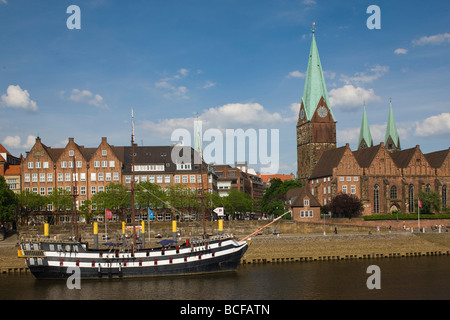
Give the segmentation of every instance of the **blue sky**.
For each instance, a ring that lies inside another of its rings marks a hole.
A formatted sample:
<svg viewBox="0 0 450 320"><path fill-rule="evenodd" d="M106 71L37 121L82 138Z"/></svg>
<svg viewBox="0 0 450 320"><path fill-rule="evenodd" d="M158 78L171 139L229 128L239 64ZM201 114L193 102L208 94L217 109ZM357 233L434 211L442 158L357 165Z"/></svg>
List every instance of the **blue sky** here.
<svg viewBox="0 0 450 320"><path fill-rule="evenodd" d="M364 1L276 0L118 1L99 0L87 1L42 1L0 0L0 133L0 142L15 156L30 150L37 134L48 147L63 147L72 136L79 145L97 147L104 135L112 145L128 145L130 141L130 109L134 108L136 141L145 145L169 145L174 130L184 128L193 132L193 120L198 116L203 122L203 129L257 129L279 130L279 173L296 172L296 125L311 41L311 24L316 23L316 39L332 108L337 121L337 135L338 147L349 143L352 149L356 149L364 100L375 145L383 141L390 100L393 106L402 149L420 146L424 153L449 148L450 126L450 5L447 1ZM65 12L72 3L81 9L81 29L68 30L66 22L71 15ZM366 13L367 6L377 4L381 12L381 29L367 29L366 22L371 14Z"/></svg>

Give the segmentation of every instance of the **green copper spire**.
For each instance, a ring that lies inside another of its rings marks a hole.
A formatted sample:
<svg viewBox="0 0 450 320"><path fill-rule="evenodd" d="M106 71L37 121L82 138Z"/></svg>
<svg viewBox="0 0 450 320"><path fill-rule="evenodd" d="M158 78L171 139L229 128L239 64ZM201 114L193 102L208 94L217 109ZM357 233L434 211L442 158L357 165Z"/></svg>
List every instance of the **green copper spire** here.
<svg viewBox="0 0 450 320"><path fill-rule="evenodd" d="M363 115L360 129L360 133L358 143L358 150L361 149L371 147L373 146L373 143L367 118L365 105L364 104Z"/></svg>
<svg viewBox="0 0 450 320"><path fill-rule="evenodd" d="M400 150L400 144L399 137L394 118L392 106L392 104L390 101L390 105L388 119L385 137L385 147L389 150L395 151L396 150Z"/></svg>
<svg viewBox="0 0 450 320"><path fill-rule="evenodd" d="M315 32L314 25L313 23L312 34L312 41L310 51L309 59L306 76L305 83L302 100L306 115L307 120L311 120L312 117L322 96L327 104L334 121L334 115L333 115L329 101L321 64L317 47L314 34Z"/></svg>

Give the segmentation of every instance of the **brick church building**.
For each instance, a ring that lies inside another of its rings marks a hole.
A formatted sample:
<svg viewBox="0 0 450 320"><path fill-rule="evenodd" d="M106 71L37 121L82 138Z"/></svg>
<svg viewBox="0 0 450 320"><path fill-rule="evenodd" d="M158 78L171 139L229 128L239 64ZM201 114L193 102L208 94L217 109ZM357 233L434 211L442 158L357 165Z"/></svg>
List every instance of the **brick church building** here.
<svg viewBox="0 0 450 320"><path fill-rule="evenodd" d="M419 145L402 151L391 102L389 109L385 140L374 147L364 106L357 151L352 151L348 145L336 147L336 121L329 100L313 29L312 40L303 94L301 101L297 126L297 177L304 182L305 186L321 205L326 205L339 193L353 194L363 201L364 215L389 213L396 210L406 213L416 212L417 198L420 191L435 191L440 195L442 206L449 206L447 191L450 184L450 149L423 154ZM316 216L307 218L317 219L321 217Z"/></svg>

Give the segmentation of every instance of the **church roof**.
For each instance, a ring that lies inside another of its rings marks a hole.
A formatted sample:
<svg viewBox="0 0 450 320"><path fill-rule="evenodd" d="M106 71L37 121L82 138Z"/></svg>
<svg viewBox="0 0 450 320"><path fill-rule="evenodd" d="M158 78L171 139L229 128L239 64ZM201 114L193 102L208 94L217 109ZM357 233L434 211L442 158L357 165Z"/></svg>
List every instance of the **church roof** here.
<svg viewBox="0 0 450 320"><path fill-rule="evenodd" d="M449 154L450 153L450 149L444 149L446 150L442 150L433 152L426 154L424 154L425 157L431 166L431 167L436 168L440 168L444 162L446 158Z"/></svg>
<svg viewBox="0 0 450 320"><path fill-rule="evenodd" d="M372 137L370 132L370 128L368 122L367 116L366 113L366 109L364 105L362 121L361 122L360 133L358 143L358 147L361 146L361 142L364 140L367 147L372 147L373 145Z"/></svg>
<svg viewBox="0 0 450 320"><path fill-rule="evenodd" d="M371 164L375 157L379 151L381 146L381 144L375 146L358 150L352 152L360 167L364 168L368 168Z"/></svg>
<svg viewBox="0 0 450 320"><path fill-rule="evenodd" d="M386 130L385 138L384 142L386 146L388 141L389 135L395 145L395 147L400 148L399 137L394 117L393 113L392 104L391 102L390 105L388 119Z"/></svg>
<svg viewBox="0 0 450 320"><path fill-rule="evenodd" d="M396 152L391 154L392 159L399 168L406 168L410 162L415 153L418 146L416 146L416 147Z"/></svg>
<svg viewBox="0 0 450 320"><path fill-rule="evenodd" d="M343 147L327 150L322 153L320 158L318 162L314 168L309 179L321 178L322 177L332 176L333 172L333 168L337 167L341 160L343 155L344 155L345 151L348 146L343 146Z"/></svg>
<svg viewBox="0 0 450 320"><path fill-rule="evenodd" d="M309 58L302 100L308 122L312 117L322 96L327 104L334 121L334 116L332 112L325 83L324 77L314 34L314 26L313 28L312 41L311 45Z"/></svg>

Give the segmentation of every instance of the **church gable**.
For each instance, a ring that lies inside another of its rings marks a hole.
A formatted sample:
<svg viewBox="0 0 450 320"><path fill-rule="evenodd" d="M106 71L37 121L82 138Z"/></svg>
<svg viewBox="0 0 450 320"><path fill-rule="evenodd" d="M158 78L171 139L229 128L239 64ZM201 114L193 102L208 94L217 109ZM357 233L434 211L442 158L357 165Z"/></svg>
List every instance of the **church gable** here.
<svg viewBox="0 0 450 320"><path fill-rule="evenodd" d="M358 176L362 175L362 171L360 166L349 147L349 143L345 147L344 152L335 170L335 176Z"/></svg>

